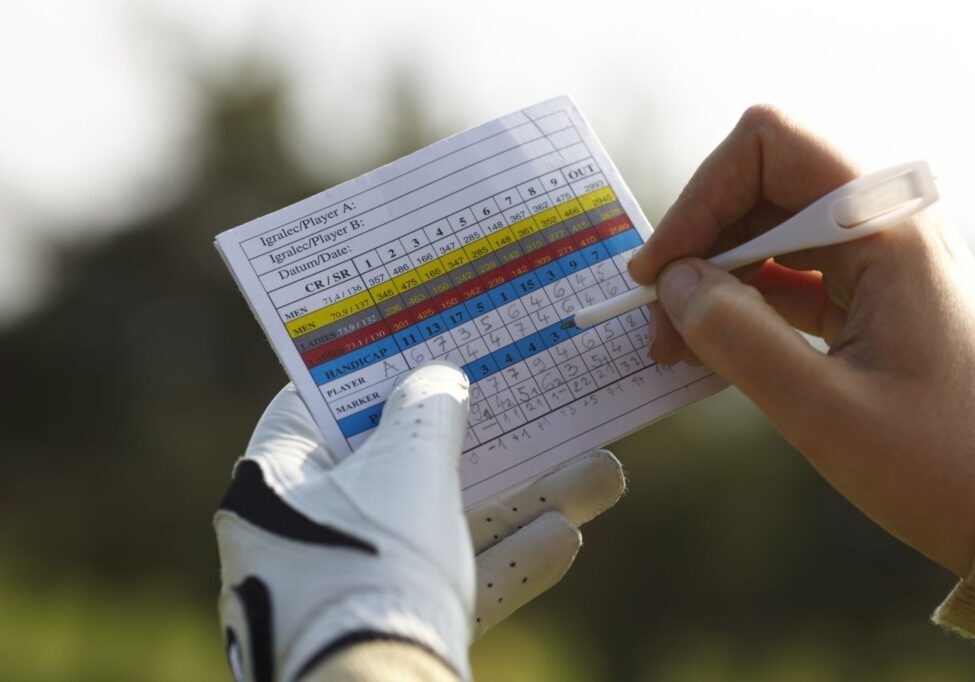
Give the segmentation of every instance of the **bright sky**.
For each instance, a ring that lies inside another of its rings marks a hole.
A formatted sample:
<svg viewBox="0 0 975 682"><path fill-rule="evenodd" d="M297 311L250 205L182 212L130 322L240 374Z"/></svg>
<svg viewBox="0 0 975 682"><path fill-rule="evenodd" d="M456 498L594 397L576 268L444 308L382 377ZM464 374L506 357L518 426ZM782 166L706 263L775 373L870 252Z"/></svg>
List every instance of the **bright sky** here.
<svg viewBox="0 0 975 682"><path fill-rule="evenodd" d="M65 0L8 3L0 20L0 76L5 96L0 112L0 321L35 303L53 276L40 245L65 225L89 224L89 231L110 230L129 215L163 205L192 167L192 135L197 106L183 67L200 61L210 73L226 73L242 56L255 55L279 64L295 86L288 129L290 141L312 168L324 158L343 160L341 172L350 176L382 162L382 132L396 113L382 110L382 95L394 63L415 67L431 130L455 131L564 91L574 96L635 190L658 206L668 205L696 166L752 102L774 102L828 136L871 169L916 158L928 158L939 177L940 209L975 241L975 132L975 41L971 40L975 12L958 0L917 3L821 0L805 3L758 0L731 2L573 2L498 0L471 4L455 1L368 2L185 0Z"/></svg>

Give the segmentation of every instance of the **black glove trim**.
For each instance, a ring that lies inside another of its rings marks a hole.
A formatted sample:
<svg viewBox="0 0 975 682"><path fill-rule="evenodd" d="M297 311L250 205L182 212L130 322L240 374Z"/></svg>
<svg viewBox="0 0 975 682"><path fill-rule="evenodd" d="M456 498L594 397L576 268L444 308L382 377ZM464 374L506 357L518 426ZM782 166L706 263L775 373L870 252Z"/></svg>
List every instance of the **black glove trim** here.
<svg viewBox="0 0 975 682"><path fill-rule="evenodd" d="M248 637L250 644L251 668L254 675L254 682L273 682L273 642L271 596L265 583L258 578L250 576L239 585L233 588L242 603L248 629ZM228 655L231 641L228 636ZM233 632L228 629L228 635L232 636Z"/></svg>
<svg viewBox="0 0 975 682"><path fill-rule="evenodd" d="M439 654L426 645L403 635L369 630L359 630L350 632L325 645L309 658L307 662L303 664L294 677L292 682L298 682L302 677L310 672L326 659L344 649L363 642L376 641L398 642L414 646L423 650L438 660L457 677L461 677L454 667Z"/></svg>
<svg viewBox="0 0 975 682"><path fill-rule="evenodd" d="M372 554L378 554L377 548L373 544L334 528L311 520L285 503L266 483L260 466L255 461L245 460L238 464L234 477L221 504L219 509L233 512L254 525L283 537L302 542L332 546L344 547Z"/></svg>

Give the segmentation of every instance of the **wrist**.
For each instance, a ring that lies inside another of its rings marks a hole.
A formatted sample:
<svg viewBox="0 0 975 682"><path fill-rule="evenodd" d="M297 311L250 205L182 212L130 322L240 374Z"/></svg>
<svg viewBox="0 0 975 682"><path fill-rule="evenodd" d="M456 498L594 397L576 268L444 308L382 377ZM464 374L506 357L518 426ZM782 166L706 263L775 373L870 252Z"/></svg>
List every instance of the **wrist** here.
<svg viewBox="0 0 975 682"><path fill-rule="evenodd" d="M414 594L402 595L379 589L348 594L339 601L327 605L304 625L282 652L279 668L283 679L294 680L321 664L334 654L353 644L373 640L391 640L410 643L434 655L463 680L472 679L467 654L471 628L467 614L459 601L451 599L423 599Z"/></svg>

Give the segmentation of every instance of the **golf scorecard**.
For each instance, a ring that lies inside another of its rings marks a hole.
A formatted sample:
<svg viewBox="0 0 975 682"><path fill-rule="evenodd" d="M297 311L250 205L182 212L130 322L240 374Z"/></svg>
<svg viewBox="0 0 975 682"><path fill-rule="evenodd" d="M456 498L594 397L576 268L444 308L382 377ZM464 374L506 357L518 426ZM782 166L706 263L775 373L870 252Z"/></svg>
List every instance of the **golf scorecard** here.
<svg viewBox="0 0 975 682"><path fill-rule="evenodd" d="M280 360L337 457L348 455L367 439L378 424L386 397L399 380L422 362L440 358L460 366L470 380L470 412L460 469L466 508L537 477L576 455L604 445L725 386L709 369L686 366L662 367L648 358L649 318L645 310L634 310L588 330L563 329L560 323L579 309L637 286L627 275L626 262L652 229L595 135L570 98L558 97L479 125L321 193L220 234L215 242Z"/></svg>

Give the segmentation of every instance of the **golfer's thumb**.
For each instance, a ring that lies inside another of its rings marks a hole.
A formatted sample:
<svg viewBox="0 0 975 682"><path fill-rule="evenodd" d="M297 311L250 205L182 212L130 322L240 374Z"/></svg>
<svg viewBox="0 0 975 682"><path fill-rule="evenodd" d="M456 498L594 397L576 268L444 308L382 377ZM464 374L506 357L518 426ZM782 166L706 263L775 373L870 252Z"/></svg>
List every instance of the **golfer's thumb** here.
<svg viewBox="0 0 975 682"><path fill-rule="evenodd" d="M687 345L703 363L740 388L763 410L772 413L782 410L794 411L800 402L810 397L806 391L828 390L829 360L813 348L767 303L756 289L742 283L728 273L700 259L682 259L669 265L656 280L660 303Z"/></svg>

